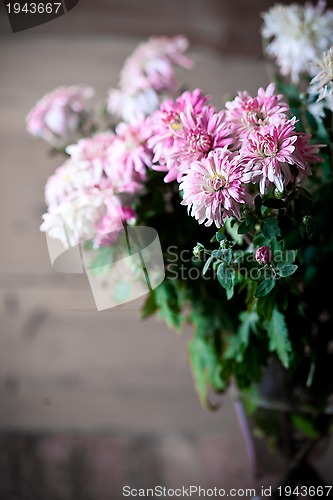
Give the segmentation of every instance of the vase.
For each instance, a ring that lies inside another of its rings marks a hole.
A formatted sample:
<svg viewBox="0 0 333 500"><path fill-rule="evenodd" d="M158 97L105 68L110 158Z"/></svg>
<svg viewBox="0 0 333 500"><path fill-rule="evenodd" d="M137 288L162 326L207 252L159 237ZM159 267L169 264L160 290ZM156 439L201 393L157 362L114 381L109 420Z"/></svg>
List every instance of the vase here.
<svg viewBox="0 0 333 500"><path fill-rule="evenodd" d="M332 400L329 396L324 405L317 402L314 394L308 389L296 383L292 375L284 369L277 359L273 358L263 372L262 379L249 390L243 391L233 387L233 393L235 408L247 451L255 489L257 496L252 498L260 499L269 496L273 498L315 498L320 497L333 498L333 442L331 435L333 428L333 407Z"/></svg>

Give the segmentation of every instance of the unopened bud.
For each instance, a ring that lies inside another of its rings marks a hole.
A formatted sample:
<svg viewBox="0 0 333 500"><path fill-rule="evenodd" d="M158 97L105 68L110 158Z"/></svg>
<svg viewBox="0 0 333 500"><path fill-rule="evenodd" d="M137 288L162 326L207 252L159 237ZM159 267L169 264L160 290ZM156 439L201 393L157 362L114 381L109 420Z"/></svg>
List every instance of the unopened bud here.
<svg viewBox="0 0 333 500"><path fill-rule="evenodd" d="M275 187L274 194L275 198L279 199L283 199L285 196L285 195L284 191L281 191L276 188Z"/></svg>
<svg viewBox="0 0 333 500"><path fill-rule="evenodd" d="M204 249L203 245L199 243L193 248L193 254L196 258L200 259L202 253Z"/></svg>
<svg viewBox="0 0 333 500"><path fill-rule="evenodd" d="M256 254L255 253L256 260L260 265L264 265L269 263L272 262L273 258L273 254L271 250L266 246L261 246L261 247L257 249Z"/></svg>
<svg viewBox="0 0 333 500"><path fill-rule="evenodd" d="M303 224L307 226L311 224L312 222L312 217L309 215L305 215L302 220Z"/></svg>

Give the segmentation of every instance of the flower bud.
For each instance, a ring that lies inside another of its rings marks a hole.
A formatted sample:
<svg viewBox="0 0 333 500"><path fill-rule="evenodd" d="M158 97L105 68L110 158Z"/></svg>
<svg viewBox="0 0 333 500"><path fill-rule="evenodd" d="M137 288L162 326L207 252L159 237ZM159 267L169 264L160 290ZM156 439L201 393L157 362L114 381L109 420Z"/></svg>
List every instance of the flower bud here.
<svg viewBox="0 0 333 500"><path fill-rule="evenodd" d="M269 263L272 262L273 258L273 254L271 250L266 246L262 246L258 248L255 255L256 259L256 260L260 265L264 265Z"/></svg>
<svg viewBox="0 0 333 500"><path fill-rule="evenodd" d="M307 226L311 224L312 222L312 217L309 215L305 215L302 220L303 224Z"/></svg>
<svg viewBox="0 0 333 500"><path fill-rule="evenodd" d="M279 199L283 199L285 196L285 195L284 191L279 191L277 188L276 190L275 188L274 193L275 198Z"/></svg>
<svg viewBox="0 0 333 500"><path fill-rule="evenodd" d="M198 243L193 249L193 254L196 258L200 259L201 255L202 251L203 253L204 248L202 244Z"/></svg>

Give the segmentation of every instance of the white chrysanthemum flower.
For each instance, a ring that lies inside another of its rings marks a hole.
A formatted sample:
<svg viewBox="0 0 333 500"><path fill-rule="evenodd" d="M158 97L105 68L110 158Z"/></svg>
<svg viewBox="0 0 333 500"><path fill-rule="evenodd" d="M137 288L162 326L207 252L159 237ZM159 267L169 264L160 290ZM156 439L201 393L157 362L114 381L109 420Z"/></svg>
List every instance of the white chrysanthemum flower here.
<svg viewBox="0 0 333 500"><path fill-rule="evenodd" d="M81 242L87 241L95 236L97 223L106 212L105 200L103 196L92 194L87 195L82 195L70 201L57 206L51 207L48 212L43 215L43 222L40 229L45 232L52 238L60 240L65 248L76 245Z"/></svg>
<svg viewBox="0 0 333 500"><path fill-rule="evenodd" d="M313 89L315 93L320 93L317 100L319 101L326 98L328 96L333 94L333 46L328 51L324 53L322 60L318 60L317 64L321 71L311 80L311 84L314 85Z"/></svg>
<svg viewBox="0 0 333 500"><path fill-rule="evenodd" d="M285 5L279 4L275 5L265 13L263 15L264 22L262 30L262 34L263 38L269 41L266 51L269 56L273 57L280 69L282 75L289 76L294 83L298 83L302 74L315 75L314 61L320 57L324 51L328 50L333 43L333 10L329 9L326 10L326 2L321 0L315 5L308 3L304 5L296 4Z"/></svg>
<svg viewBox="0 0 333 500"><path fill-rule="evenodd" d="M329 94L323 99L319 101L310 102L308 105L308 109L311 114L319 121L320 121L325 117L326 111L327 109L333 112L333 94ZM309 95L311 96L311 92Z"/></svg>
<svg viewBox="0 0 333 500"><path fill-rule="evenodd" d="M125 90L115 89L110 89L108 96L107 107L108 113L116 115L126 122L132 122L149 115L159 107L160 103L160 98L157 92L152 88L149 87L144 89L133 92L129 92Z"/></svg>

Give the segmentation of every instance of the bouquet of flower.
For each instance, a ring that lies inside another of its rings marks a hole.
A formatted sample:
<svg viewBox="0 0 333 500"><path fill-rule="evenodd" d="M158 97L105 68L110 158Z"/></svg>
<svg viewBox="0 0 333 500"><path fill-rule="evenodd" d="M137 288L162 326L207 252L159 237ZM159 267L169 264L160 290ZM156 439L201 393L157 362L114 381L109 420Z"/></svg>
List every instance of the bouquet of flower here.
<svg viewBox="0 0 333 500"><path fill-rule="evenodd" d="M241 391L250 388L273 357L293 382L293 388L303 388L297 395L305 405L325 406L333 392L332 361L333 329L331 285L332 280L333 234L330 224L333 207L332 185L333 35L333 12L321 1L316 5L276 5L263 15L262 35L265 54L275 69L271 83L252 97L246 90L240 91L220 109L215 109L202 89L183 89L176 72L191 68L191 59L185 54L189 44L185 37L153 37L139 45L126 61L120 75L118 88L110 90L101 114L92 108L93 89L86 87L62 87L45 96L32 110L27 118L28 131L50 143L65 159L46 183L45 194L47 208L41 228L52 239L60 241L65 248L81 244L93 261L96 275L116 252L123 228L148 227L157 230L163 255L165 279L157 287L151 287L142 310L142 318L156 313L170 325L180 330L185 321L193 325L193 336L187 347L197 389L203 405L213 407L207 391L223 392L234 382ZM298 420L300 427L309 429L309 422ZM137 271L129 268L132 278Z"/></svg>

